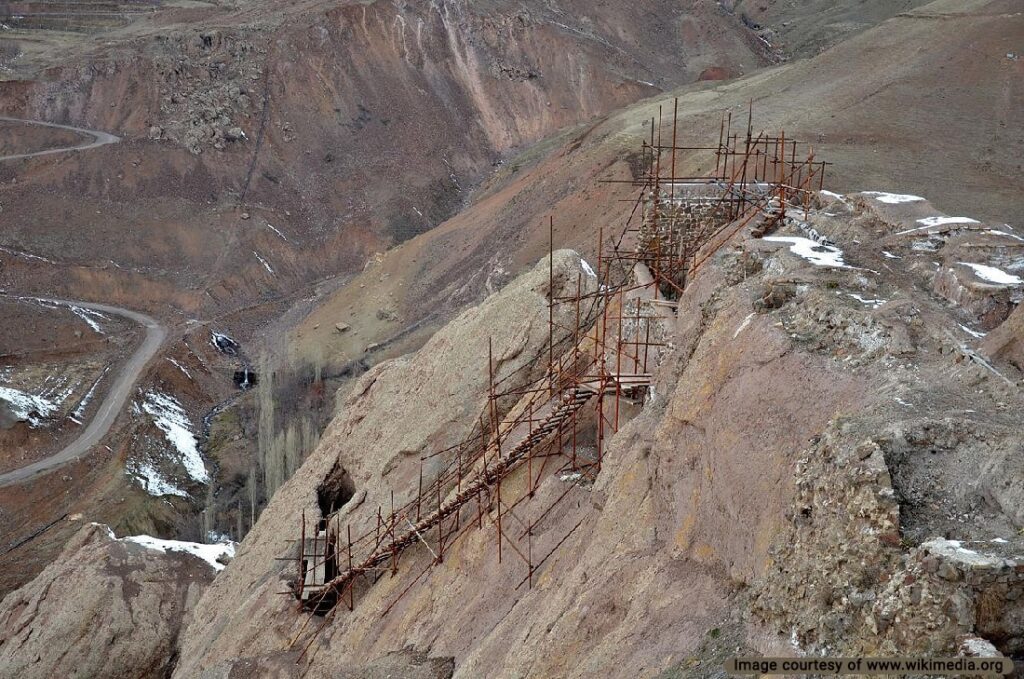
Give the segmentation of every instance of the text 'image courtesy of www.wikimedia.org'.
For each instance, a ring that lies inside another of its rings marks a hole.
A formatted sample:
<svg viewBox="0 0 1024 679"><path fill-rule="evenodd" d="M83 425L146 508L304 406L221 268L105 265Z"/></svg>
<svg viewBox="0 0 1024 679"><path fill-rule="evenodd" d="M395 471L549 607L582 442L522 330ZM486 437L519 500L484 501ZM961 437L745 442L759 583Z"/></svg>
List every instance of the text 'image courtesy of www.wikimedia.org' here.
<svg viewBox="0 0 1024 679"><path fill-rule="evenodd" d="M833 657L820 656L792 658L742 657L729 659L725 664L725 669L728 673L738 675L831 674L841 675L906 675L929 676L1006 676L1013 672L1013 663L1009 658L1001 657Z"/></svg>

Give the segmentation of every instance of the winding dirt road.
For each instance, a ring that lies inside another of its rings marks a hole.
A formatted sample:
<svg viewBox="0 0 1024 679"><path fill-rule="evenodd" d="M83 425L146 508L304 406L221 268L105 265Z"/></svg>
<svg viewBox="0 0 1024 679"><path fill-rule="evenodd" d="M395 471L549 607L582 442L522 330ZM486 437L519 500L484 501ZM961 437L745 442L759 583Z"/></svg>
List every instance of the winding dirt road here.
<svg viewBox="0 0 1024 679"><path fill-rule="evenodd" d="M22 482L56 468L85 454L107 434L130 395L144 367L160 348L168 332L156 320L144 314L115 306L96 303L42 298L25 298L65 306L76 306L124 317L142 325L146 331L145 339L117 375L114 382L92 420L75 440L55 454L15 470L0 474L0 487ZM105 132L54 123L0 116L0 121L47 127L70 131L93 138L92 140L75 146L54 148L28 153L0 156L0 161L33 157L60 153L86 150L121 141L119 137Z"/></svg>
<svg viewBox="0 0 1024 679"><path fill-rule="evenodd" d="M118 373L113 384L100 405L94 417L77 439L55 454L31 464L0 475L0 487L24 481L58 467L85 454L107 434L129 397L145 366L158 351L167 335L166 329L152 318L142 313L104 304L33 297L27 299L65 306L75 306L124 317L141 324L146 330L145 339Z"/></svg>
<svg viewBox="0 0 1024 679"><path fill-rule="evenodd" d="M70 131L93 138L92 140L75 146L61 147L26 153L0 156L0 161L19 159L68 152L86 150L121 141L119 137L105 132L76 127L68 125L0 116L0 122L18 123L52 128Z"/></svg>

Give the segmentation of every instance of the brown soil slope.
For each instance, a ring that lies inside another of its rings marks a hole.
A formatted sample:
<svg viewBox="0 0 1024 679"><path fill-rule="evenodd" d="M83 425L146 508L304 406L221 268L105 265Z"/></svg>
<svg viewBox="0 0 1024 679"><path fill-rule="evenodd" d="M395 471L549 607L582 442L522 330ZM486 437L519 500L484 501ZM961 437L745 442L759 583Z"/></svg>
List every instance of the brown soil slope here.
<svg viewBox="0 0 1024 679"><path fill-rule="evenodd" d="M2 169L18 186L4 185L3 198L9 214L32 215L4 227L4 244L54 259L72 269L66 282L43 267L13 274L7 283L44 288L76 287L113 302L130 285L148 302L187 309L232 306L278 293L326 275L359 268L367 255L437 225L460 209L467 192L505 153L664 88L695 80L707 67L721 66L735 72L760 64L737 21L697 3L654 2L617 8L570 2L532 7L503 2L400 6L384 1L369 3L309 3L282 11L269 2L236 14L225 13L188 26L152 26L48 70L40 81L7 83L2 109L24 117L74 121L119 133L129 141L116 147ZM244 198L253 219L241 221L235 207Z"/></svg>
<svg viewBox="0 0 1024 679"><path fill-rule="evenodd" d="M694 86L678 91L681 143L697 145L716 142L723 111L744 123L749 102L754 103L755 129L785 129L788 136L812 142L818 158L833 162L826 188L844 191L878 189L928 196L941 211L997 223L1018 221L1024 182L1019 159L1023 153L1024 61L1005 57L1024 35L1024 19L1002 0L980 0L969 3L935 2L915 14L894 18L808 61L777 67L726 84ZM355 358L368 343L383 341L446 308L469 302L543 254L547 247L547 216L555 215L555 241L593 256L599 226L620 223L632 208L629 190L599 180L631 178L641 141L649 136L649 118L672 113L672 99L657 98L566 133L505 164L475 196L471 205L439 228L387 253L383 260L326 299L301 327L297 351ZM372 325L375 312L389 303L398 308L400 320L373 328L373 334L337 334L334 323L349 322L355 330ZM714 157L680 154L680 172L708 171Z"/></svg>

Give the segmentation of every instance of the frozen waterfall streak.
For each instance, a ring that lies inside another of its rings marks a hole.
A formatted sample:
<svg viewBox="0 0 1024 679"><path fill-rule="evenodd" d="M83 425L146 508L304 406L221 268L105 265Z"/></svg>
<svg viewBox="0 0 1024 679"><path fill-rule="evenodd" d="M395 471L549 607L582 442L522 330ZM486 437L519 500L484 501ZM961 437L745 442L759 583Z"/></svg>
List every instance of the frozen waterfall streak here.
<svg viewBox="0 0 1024 679"><path fill-rule="evenodd" d="M120 316L138 323L145 328L145 338L119 372L92 420L75 440L55 454L38 461L0 475L0 487L6 486L28 480L59 467L84 455L107 434L133 390L144 368L160 349L167 335L166 329L150 316L134 311L114 306L96 303L43 298L30 298L43 302L64 305L71 305Z"/></svg>
<svg viewBox="0 0 1024 679"><path fill-rule="evenodd" d="M83 135L92 137L92 141L87 141L79 145L47 149L39 151L0 156L0 161L20 159L74 151L82 151L99 147L105 145L120 142L120 137L101 131L54 123L0 116L0 122L6 122L40 126L70 131Z"/></svg>

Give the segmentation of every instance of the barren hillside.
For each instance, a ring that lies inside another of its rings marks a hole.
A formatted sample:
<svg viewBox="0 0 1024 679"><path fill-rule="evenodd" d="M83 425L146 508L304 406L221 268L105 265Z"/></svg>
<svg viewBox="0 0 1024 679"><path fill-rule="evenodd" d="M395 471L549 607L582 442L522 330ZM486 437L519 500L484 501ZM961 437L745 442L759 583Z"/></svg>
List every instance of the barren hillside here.
<svg viewBox="0 0 1024 679"><path fill-rule="evenodd" d="M2 122L0 154L72 149L0 162L0 378L0 474L67 450L104 408L113 408L100 445L43 475L2 486L3 587L11 591L0 605L0 665L40 678L62 664L32 665L42 630L82 628L48 593L61 574L121 590L130 601L180 600L162 628L139 638L141 661L175 676L723 677L722 662L738 655L1022 655L1022 359L1024 18L1012 0L812 3L344 2L258 3L75 3L74 17L31 16L41 8L24 6L1 45L0 111L13 118L71 124L79 131ZM239 540L235 555L209 585L141 584L129 571L182 572L170 561L104 539L91 520L110 525L116 534L181 539L190 551ZM142 370L126 371L154 330L80 305L92 301L147 313L167 338ZM139 676L114 637L102 655L79 641L69 652L114 676ZM134 605L93 597L83 615L122 623ZM126 572L94 572L106 554ZM113 396L132 371L126 399Z"/></svg>
<svg viewBox="0 0 1024 679"><path fill-rule="evenodd" d="M254 400L237 387L261 367L283 373L267 384L283 402L310 402L308 421L290 429L282 409L263 432L304 454L330 415L314 359L286 367L266 351L277 346L259 329L307 297L323 279L333 286L361 270L373 254L435 227L468 204L472 190L510 155L554 132L712 71L733 74L763 63L740 22L700 3L614 8L578 5L450 2L414 6L381 1L374 3L155 4L153 10L72 32L54 22L12 26L0 107L11 118L73 123L81 132L9 122L12 155L80 146L93 129L104 146L2 162L0 287L13 294L102 302L148 312L168 328L169 339L140 382L134 410L122 414L105 444L67 474L69 486L42 504L39 484L12 491L4 528L12 545L64 513L89 508L123 531L148 531L199 540L214 532L241 536L266 500L265 471L253 456L258 428ZM37 572L68 536L66 529L12 554L11 585ZM181 422L197 443L178 450L145 405ZM198 448L215 479L211 488L177 460ZM53 440L68 438L68 425L58 418L46 423ZM215 332L242 344L228 353L210 343ZM50 373L61 361L38 360L30 369ZM25 422L15 426L19 440L38 437ZM34 445L26 454L36 459L53 449ZM75 4L69 11L91 16L99 10ZM18 335L2 338L17 354ZM42 386L20 385L27 394Z"/></svg>

